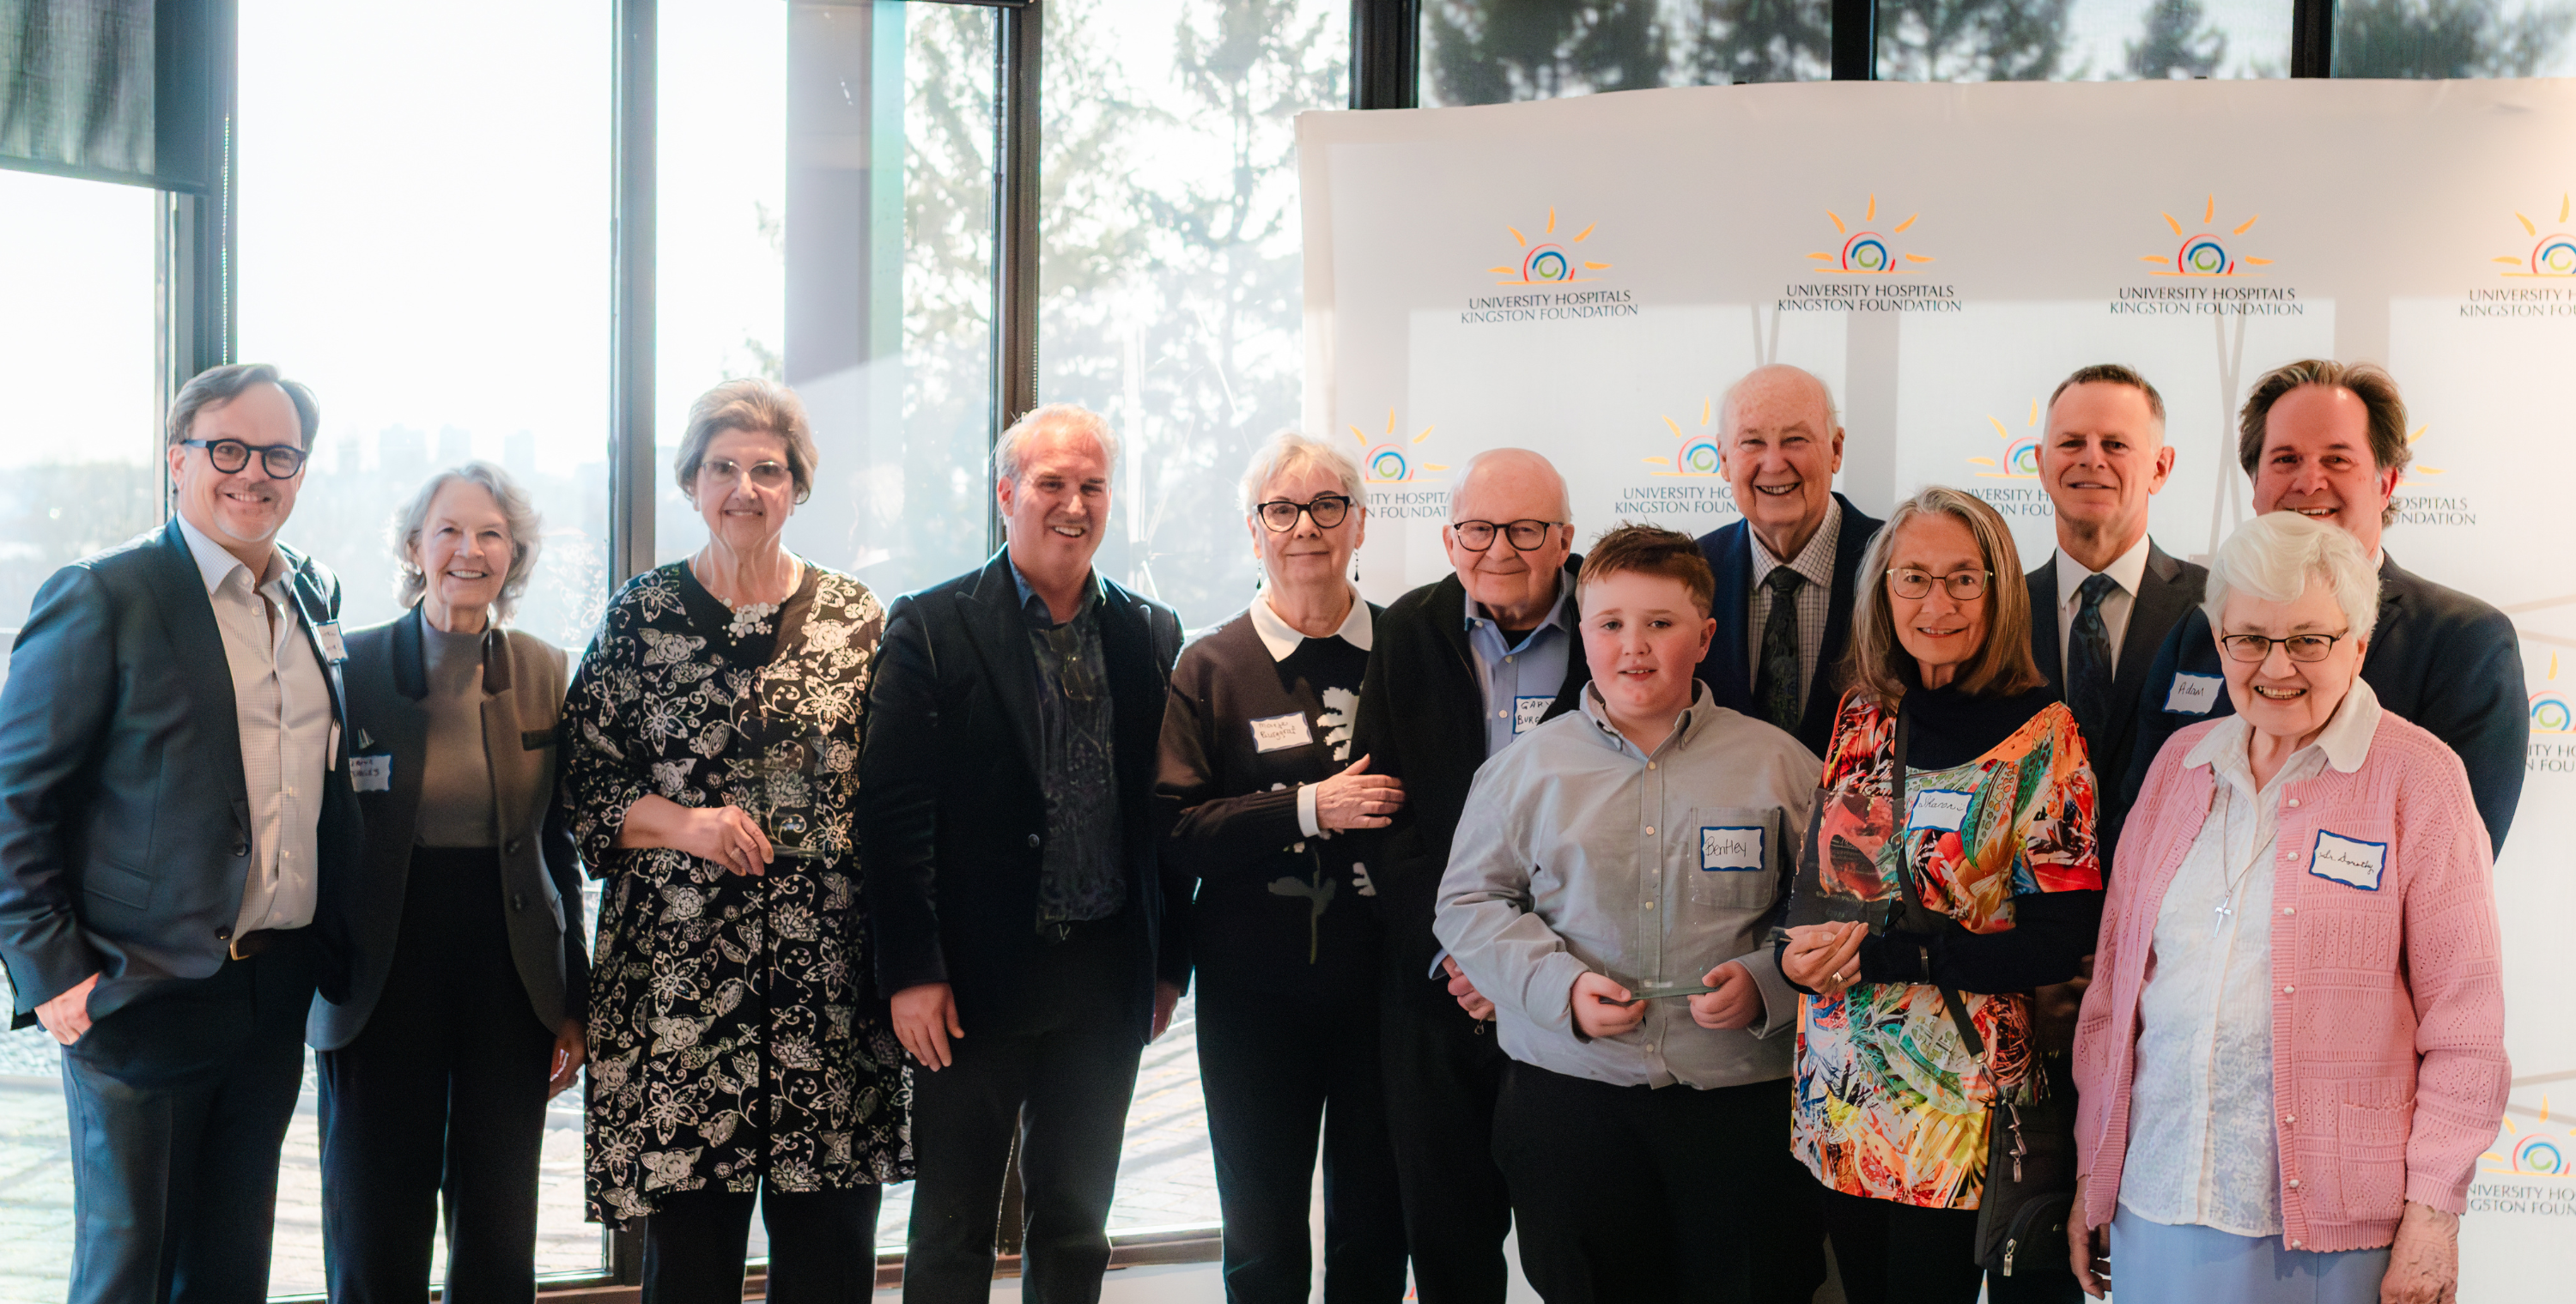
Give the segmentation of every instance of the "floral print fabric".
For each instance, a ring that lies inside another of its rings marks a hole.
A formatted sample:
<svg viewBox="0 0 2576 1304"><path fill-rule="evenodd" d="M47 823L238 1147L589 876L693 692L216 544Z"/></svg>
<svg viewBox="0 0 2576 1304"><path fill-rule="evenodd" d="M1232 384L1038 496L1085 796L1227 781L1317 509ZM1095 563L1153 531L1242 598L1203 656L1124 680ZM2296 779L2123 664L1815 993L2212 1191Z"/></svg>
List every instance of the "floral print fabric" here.
<svg viewBox="0 0 2576 1304"><path fill-rule="evenodd" d="M911 1175L908 1078L870 977L864 909L850 831L865 696L884 613L858 581L807 565L807 580L784 607L725 608L680 564L639 575L614 599L569 691L565 763L577 837L592 874L606 881L595 946L588 1034L588 1187L593 1220L625 1220L654 1213L661 1194L711 1188L747 1194L763 1179L779 1192L809 1192L904 1180ZM647 793L690 807L804 808L816 859L780 857L750 878L674 849L615 849L627 808ZM766 765L745 734L757 721L817 740L815 763L798 770Z"/></svg>
<svg viewBox="0 0 2576 1304"><path fill-rule="evenodd" d="M1827 851L1818 868L1824 894L1887 901L1898 891L1894 856L1905 851L1923 905L1978 934L2012 929L2014 897L2103 887L2093 835L2096 792L2074 720L2063 704L2051 704L1996 746L1967 764L1935 771L1908 769L1908 799L1940 792L1941 818L1918 817L1903 838L1890 837L1895 716L1855 694L1844 701L1828 751L1819 832ZM1980 1204L1988 1142L1988 1110L1999 1088L2020 1103L2034 1102L2045 1083L2035 1063L2027 995L1961 993L1990 1054L1995 1082L1961 1039L1937 987L1926 984L1857 984L1838 998L1803 997L1795 1085L1792 1149L1826 1186L1842 1193L1931 1208L1972 1209ZM1929 827L1949 823L1963 793L1965 807L1954 828Z"/></svg>

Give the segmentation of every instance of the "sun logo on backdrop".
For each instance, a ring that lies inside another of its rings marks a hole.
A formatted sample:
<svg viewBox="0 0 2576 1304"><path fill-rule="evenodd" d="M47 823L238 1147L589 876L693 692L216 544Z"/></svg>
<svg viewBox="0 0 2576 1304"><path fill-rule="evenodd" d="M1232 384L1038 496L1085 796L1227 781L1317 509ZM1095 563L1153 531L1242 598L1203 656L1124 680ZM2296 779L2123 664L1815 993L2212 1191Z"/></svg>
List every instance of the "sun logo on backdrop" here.
<svg viewBox="0 0 2576 1304"><path fill-rule="evenodd" d="M1679 441L1679 447L1672 457L1652 456L1642 459L1645 463L1665 468L1650 474L1659 476L1718 477L1723 475L1722 450L1717 436L1710 431L1714 415L1713 400L1705 399L1696 432L1686 432L1675 419L1667 415L1662 418L1672 437Z"/></svg>
<svg viewBox="0 0 2576 1304"><path fill-rule="evenodd" d="M2426 486L2428 481L2417 477L2441 476L2447 473L2445 469L2410 460L2406 475L2397 487L2401 489L2411 486ZM2422 441L2429 432L2429 426L2423 426L2416 429L2408 438L2410 448Z"/></svg>
<svg viewBox="0 0 2576 1304"><path fill-rule="evenodd" d="M2566 697L2554 686L2559 670L2559 656L2554 650L2550 656L2546 687L2529 695L2531 730L2536 733L2576 733L2576 710L2572 710Z"/></svg>
<svg viewBox="0 0 2576 1304"><path fill-rule="evenodd" d="M1355 424L1348 427L1364 449L1360 464L1365 482L1375 484L1405 483L1426 478L1423 473L1446 471L1449 467L1443 464L1415 464L1407 450L1410 445L1418 445L1429 437L1435 427L1427 425L1408 441L1399 443L1395 431L1395 411L1390 407L1383 440L1375 443Z"/></svg>
<svg viewBox="0 0 2576 1304"><path fill-rule="evenodd" d="M1838 274L1867 275L1903 275L1920 265L1935 261L1934 257L1909 252L1899 253L1889 243L1893 237L1905 233L1921 217L1919 212L1910 215L1883 235L1870 227L1876 222L1877 199L1874 193L1869 196L1863 217L1859 223L1849 223L1831 208L1825 211L1837 234L1843 237L1837 252L1810 252L1805 256L1817 264L1812 270Z"/></svg>
<svg viewBox="0 0 2576 1304"><path fill-rule="evenodd" d="M2272 265L2272 259L2237 254L2230 249L2228 241L2251 230L2260 219L2259 212L2221 233L2216 227L2214 192L2206 199L2200 231L2187 233L2183 224L2170 213L2159 213L2175 238L2181 242L2175 253L2140 256L2140 261L2161 266L2155 275L2190 277L2220 277L2261 275L2245 269Z"/></svg>
<svg viewBox="0 0 2576 1304"><path fill-rule="evenodd" d="M2566 233L2571 211L2570 196L2563 192L2556 227L2545 234L2532 219L2519 211L2514 214L2526 236L2535 240L2528 254L2500 255L2490 260L2516 270L2502 271L2500 275L2510 277L2576 278L2576 236Z"/></svg>
<svg viewBox="0 0 2576 1304"><path fill-rule="evenodd" d="M1588 240L1597 228L1596 222L1561 244L1553 240L1558 224L1556 210L1550 208L1539 240L1535 243L1517 227L1505 227L1522 252L1517 265L1499 265L1486 269L1494 274L1511 278L1495 282L1500 286L1545 286L1578 283L1599 279L1579 273L1604 271L1613 266L1607 262L1579 260L1575 248Z"/></svg>
<svg viewBox="0 0 2576 1304"><path fill-rule="evenodd" d="M2480 1158L2490 1164L2482 1171L2517 1175L2565 1178L2576 1174L2576 1145L2548 1134L2546 1127L2551 1121L2552 1110L2548 1097L2543 1095L2533 1121L2537 1126L2526 1135L2509 1114L2501 1120L2505 1134L2518 1138L2508 1146L2499 1138L2499 1149L2484 1152Z"/></svg>
<svg viewBox="0 0 2576 1304"><path fill-rule="evenodd" d="M2032 433L2015 436L2000 418L1989 415L1988 420L2004 447L2001 459L1978 455L1965 459L1971 464L1986 468L1975 473L1980 478L1994 478L2014 480L2035 479L2039 476L2039 432L2041 428L2039 400L2033 398L2025 428Z"/></svg>

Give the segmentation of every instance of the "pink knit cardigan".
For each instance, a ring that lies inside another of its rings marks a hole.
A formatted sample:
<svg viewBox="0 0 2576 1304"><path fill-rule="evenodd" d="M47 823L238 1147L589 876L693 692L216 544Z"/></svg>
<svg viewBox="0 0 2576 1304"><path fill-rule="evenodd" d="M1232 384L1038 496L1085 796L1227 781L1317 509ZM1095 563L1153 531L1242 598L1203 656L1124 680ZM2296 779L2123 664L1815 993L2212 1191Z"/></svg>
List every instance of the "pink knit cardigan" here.
<svg viewBox="0 0 2576 1304"><path fill-rule="evenodd" d="M2337 1251L2389 1245L2406 1200L2461 1214L2477 1159L2496 1135L2509 1089L2490 847L2460 761L2438 738L2391 713L2383 713L2362 767L2349 775L2331 767L2282 791L2271 916L2273 1078L2285 1243L2294 1250ZM2154 967L2153 934L2163 896L2209 812L2215 779L2210 766L2185 767L2184 757L2219 721L2182 729L2160 751L2121 838L2105 905L2093 982L2084 995L2074 1054L2079 1169L2088 1175L2084 1217L2096 1227L2113 1220L2127 1141L2141 993ZM2310 872L2321 831L2387 848L2375 891Z"/></svg>

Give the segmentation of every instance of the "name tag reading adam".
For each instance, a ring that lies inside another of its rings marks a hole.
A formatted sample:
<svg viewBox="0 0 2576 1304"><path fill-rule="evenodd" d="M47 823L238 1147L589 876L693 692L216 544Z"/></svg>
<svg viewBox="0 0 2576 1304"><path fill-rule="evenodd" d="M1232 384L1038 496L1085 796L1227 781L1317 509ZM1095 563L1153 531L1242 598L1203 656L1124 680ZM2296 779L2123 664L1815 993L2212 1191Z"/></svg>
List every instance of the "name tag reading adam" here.
<svg viewBox="0 0 2576 1304"><path fill-rule="evenodd" d="M1527 732L1542 722L1554 699L1547 696L1522 696L1514 698L1514 715L1513 732L1516 737Z"/></svg>
<svg viewBox="0 0 2576 1304"><path fill-rule="evenodd" d="M1962 827L1973 794L1965 791L1932 789L1913 793L1908 823L1909 829L1922 830L1956 831Z"/></svg>
<svg viewBox="0 0 2576 1304"><path fill-rule="evenodd" d="M2216 703L2224 679L2217 676L2177 673L2162 710L2174 713L2201 715L2209 713Z"/></svg>
<svg viewBox="0 0 2576 1304"><path fill-rule="evenodd" d="M1700 852L1703 871L1756 871L1764 868L1765 829L1758 826L1703 826L1700 830Z"/></svg>
<svg viewBox="0 0 2576 1304"><path fill-rule="evenodd" d="M1290 713L1277 716L1252 720L1250 724L1258 754L1310 745L1313 740L1307 719L1303 713Z"/></svg>
<svg viewBox="0 0 2576 1304"><path fill-rule="evenodd" d="M2387 844L2349 838L2320 829L2312 854L2310 874L2366 891L2378 891L2384 870Z"/></svg>
<svg viewBox="0 0 2576 1304"><path fill-rule="evenodd" d="M393 757L389 755L356 755L351 757L351 780L354 791L389 791Z"/></svg>

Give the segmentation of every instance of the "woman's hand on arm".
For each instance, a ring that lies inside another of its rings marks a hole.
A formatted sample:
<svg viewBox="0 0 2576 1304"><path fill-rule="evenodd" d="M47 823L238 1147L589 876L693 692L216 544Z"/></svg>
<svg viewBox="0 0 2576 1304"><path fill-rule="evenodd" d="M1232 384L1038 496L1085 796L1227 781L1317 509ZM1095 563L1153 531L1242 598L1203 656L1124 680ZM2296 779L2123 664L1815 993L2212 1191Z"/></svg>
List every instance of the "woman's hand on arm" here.
<svg viewBox="0 0 2576 1304"><path fill-rule="evenodd" d="M2408 1200L2395 1235L2388 1268L2382 1279L2379 1296L2381 1304L2454 1304L2457 1298L2459 1216Z"/></svg>
<svg viewBox="0 0 2576 1304"><path fill-rule="evenodd" d="M1317 826L1327 830L1386 828L1393 814L1402 808L1405 797L1400 781L1390 776L1368 773L1371 757L1364 755L1338 773L1315 785Z"/></svg>
<svg viewBox="0 0 2576 1304"><path fill-rule="evenodd" d="M637 799L628 809L613 845L621 849L671 848L724 866L737 874L759 876L774 857L772 845L749 814L734 806L687 807L653 793Z"/></svg>

